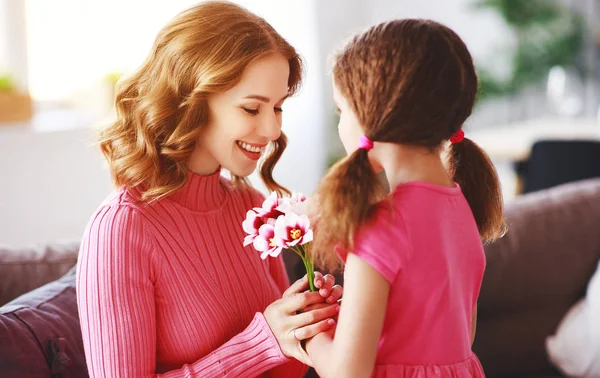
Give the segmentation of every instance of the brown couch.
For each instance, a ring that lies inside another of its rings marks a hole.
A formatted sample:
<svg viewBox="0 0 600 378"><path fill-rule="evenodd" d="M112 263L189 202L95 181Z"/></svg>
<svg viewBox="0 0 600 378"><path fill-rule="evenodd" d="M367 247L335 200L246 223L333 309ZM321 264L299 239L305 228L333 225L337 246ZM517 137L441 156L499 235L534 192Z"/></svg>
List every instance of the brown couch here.
<svg viewBox="0 0 600 378"><path fill-rule="evenodd" d="M600 180L590 180L528 195L508 204L505 210L510 229L504 238L486 247L487 267L479 303L478 329L474 349L480 358L488 377L542 377L561 376L548 361L544 346L545 338L554 332L562 316L582 295L600 257ZM68 243L16 250L0 247L0 305L19 295L26 294L0 309L0 377L52 376L57 377L85 377L83 354L75 303L74 270L69 271L62 279L55 280L75 264L79 243ZM287 263L291 278L302 273L302 267L297 268L291 258ZM29 293L34 288L51 281L48 285ZM62 338L62 348L58 347Z"/></svg>
<svg viewBox="0 0 600 378"><path fill-rule="evenodd" d="M65 241L65 242L19 248L11 248L0 245L0 306L23 294L61 277L76 264L79 242L75 241Z"/></svg>
<svg viewBox="0 0 600 378"><path fill-rule="evenodd" d="M505 212L509 227L507 235L502 239L486 247L487 265L479 301L479 316L474 350L479 356L488 377L542 377L561 376L549 363L545 348L545 338L554 333L560 320L571 306L585 294L585 289L600 260L600 179L593 179L523 196L508 204Z"/></svg>
<svg viewBox="0 0 600 378"><path fill-rule="evenodd" d="M0 301L3 305L0 309L0 376L9 378L26 377L50 377L55 378L86 377L87 373L80 330L75 293L75 271L74 266L77 256L78 242L16 249L0 247ZM25 292L28 292L7 304L4 303Z"/></svg>

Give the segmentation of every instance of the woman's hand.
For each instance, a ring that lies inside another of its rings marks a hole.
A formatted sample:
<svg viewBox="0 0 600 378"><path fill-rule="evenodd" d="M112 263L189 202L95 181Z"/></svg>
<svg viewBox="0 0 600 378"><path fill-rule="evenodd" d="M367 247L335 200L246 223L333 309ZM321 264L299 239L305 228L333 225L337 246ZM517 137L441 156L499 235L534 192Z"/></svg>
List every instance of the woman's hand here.
<svg viewBox="0 0 600 378"><path fill-rule="evenodd" d="M308 292L308 280L306 276L297 281L283 294L282 298L274 302L265 309L264 315L272 331L275 336L284 355L295 358L307 365L311 365L310 359L301 345L301 341L308 339L335 326L334 318L339 313L339 305L334 301L330 304L313 309L308 309L310 305L324 304L324 298L320 291L328 288L325 298L333 297L333 285L330 278L325 279L319 272L319 277L315 276L315 285L318 277L321 284L321 290L317 292ZM340 290L335 290L341 294Z"/></svg>

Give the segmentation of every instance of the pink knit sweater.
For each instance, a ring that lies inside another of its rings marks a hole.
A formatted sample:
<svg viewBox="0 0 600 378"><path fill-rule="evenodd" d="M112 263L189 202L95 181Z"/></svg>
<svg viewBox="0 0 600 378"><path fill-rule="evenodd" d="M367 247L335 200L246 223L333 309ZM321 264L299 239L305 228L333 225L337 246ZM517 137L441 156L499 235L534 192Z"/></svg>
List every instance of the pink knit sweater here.
<svg viewBox="0 0 600 378"><path fill-rule="evenodd" d="M262 313L268 305L279 298L289 283L281 258L263 261L252 247L242 247L244 232L241 225L247 210L262 204L262 196L253 189L235 189L218 172L210 176L190 175L187 185L171 196L147 206L137 202L138 192L123 189L110 195L92 218L85 232L78 261L77 293L83 340L90 377L302 377L306 371L305 366L284 356Z"/></svg>

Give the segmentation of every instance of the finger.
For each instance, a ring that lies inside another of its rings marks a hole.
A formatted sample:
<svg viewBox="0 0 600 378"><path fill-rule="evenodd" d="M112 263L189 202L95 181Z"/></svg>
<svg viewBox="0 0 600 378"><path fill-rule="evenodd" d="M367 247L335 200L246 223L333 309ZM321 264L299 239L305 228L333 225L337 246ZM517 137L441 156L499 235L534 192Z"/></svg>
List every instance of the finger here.
<svg viewBox="0 0 600 378"><path fill-rule="evenodd" d="M306 306L305 308L301 310L301 312L305 312L323 308L330 306L331 305L323 302L315 304Z"/></svg>
<svg viewBox="0 0 600 378"><path fill-rule="evenodd" d="M331 290L330 295L326 300L327 303L333 303L337 301L342 297L343 293L343 288L339 285L335 285Z"/></svg>
<svg viewBox="0 0 600 378"><path fill-rule="evenodd" d="M340 306L336 304L320 309L311 311L298 314L292 317L291 324L293 328L298 328L302 327L319 322L328 318L333 318L338 315Z"/></svg>
<svg viewBox="0 0 600 378"><path fill-rule="evenodd" d="M323 302L323 299L318 292L304 292L302 293L297 293L287 297L282 298L282 303L283 307L286 312L291 314L303 309L307 306Z"/></svg>
<svg viewBox="0 0 600 378"><path fill-rule="evenodd" d="M314 274L314 284L316 288L321 289L325 283L325 282L324 278L321 272L315 271Z"/></svg>
<svg viewBox="0 0 600 378"><path fill-rule="evenodd" d="M306 275L301 278L295 282L283 293L283 297L289 297L294 295L295 294L300 293L308 289L309 285L308 284L308 279Z"/></svg>
<svg viewBox="0 0 600 378"><path fill-rule="evenodd" d="M311 338L319 333L324 332L332 328L336 325L336 321L330 318L317 322L317 323L302 327L296 329L294 333L295 337L299 340L303 340Z"/></svg>
<svg viewBox="0 0 600 378"><path fill-rule="evenodd" d="M326 298L330 295L330 291L334 285L335 283L335 278L330 274L328 274L324 276L324 280L325 282L323 286L320 291L319 291L322 297Z"/></svg>

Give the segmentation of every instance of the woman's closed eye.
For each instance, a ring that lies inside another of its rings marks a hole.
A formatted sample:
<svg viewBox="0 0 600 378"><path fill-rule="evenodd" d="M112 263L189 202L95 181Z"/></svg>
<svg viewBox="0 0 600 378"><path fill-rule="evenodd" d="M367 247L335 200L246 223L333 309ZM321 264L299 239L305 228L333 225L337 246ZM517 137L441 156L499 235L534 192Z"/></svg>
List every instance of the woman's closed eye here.
<svg viewBox="0 0 600 378"><path fill-rule="evenodd" d="M255 109L243 107L241 108L246 112L251 115L255 115L259 114L259 112L258 108Z"/></svg>
<svg viewBox="0 0 600 378"><path fill-rule="evenodd" d="M259 109L257 108L255 109L243 107L241 108L246 112L251 115L258 115L259 113ZM284 110L280 107L275 107L274 110L277 113L282 113L283 111Z"/></svg>

